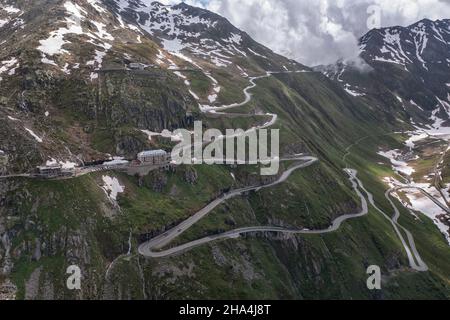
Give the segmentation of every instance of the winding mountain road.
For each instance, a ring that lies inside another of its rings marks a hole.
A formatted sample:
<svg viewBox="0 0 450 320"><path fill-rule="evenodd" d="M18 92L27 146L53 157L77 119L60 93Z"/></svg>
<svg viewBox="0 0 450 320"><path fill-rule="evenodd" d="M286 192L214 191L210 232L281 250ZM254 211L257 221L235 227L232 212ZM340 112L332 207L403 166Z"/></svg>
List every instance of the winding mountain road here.
<svg viewBox="0 0 450 320"><path fill-rule="evenodd" d="M398 223L400 212L391 198L392 189L386 191L385 196L394 210L392 218L377 206L371 193L366 189L361 181L357 176L358 171L347 167L344 171L348 174L353 189L361 201L361 209L359 213L342 215L334 220L329 228L320 230L301 230L270 226L256 226L240 228L219 234L209 236L186 243L175 247L162 250L167 245L211 212L218 206L227 200L250 191L258 191L264 188L273 187L286 181L293 172L299 169L307 167L319 160L314 157L296 157L288 160L302 160L307 161L293 166L284 172L277 181L267 185L248 187L232 191L218 198L186 220L170 230L140 245L138 251L142 256L150 258L161 258L181 254L202 245L221 240L234 239L248 233L269 232L288 234L308 234L317 235L329 233L339 230L343 223L351 219L362 217L368 214L368 203L390 221L405 250L411 268L420 272L428 271L428 267L422 259L417 249L411 232ZM251 84L243 90L245 97L244 102L217 107L207 106L202 108L202 112L212 113L242 106L251 101L252 95L249 90L257 86L255 81L269 76L276 72L267 72L266 75L250 78ZM351 153L352 148L370 136L361 138L346 148L343 160L347 164L347 158ZM272 126L276 121L277 117L273 114L273 120L265 126ZM408 237L406 242L401 231ZM367 196L367 200L362 193L363 191ZM278 73L293 73L288 71Z"/></svg>
<svg viewBox="0 0 450 320"><path fill-rule="evenodd" d="M254 77L249 78L250 84L250 85L245 88L244 88L243 92L245 96L245 97L244 101L227 105L217 106L202 106L201 110L203 111L201 112L208 112L221 111L234 108L240 107L245 105L250 102L252 98L252 94L249 91L257 86L256 85L255 81L259 79L267 78L271 76L271 72L267 72L265 75Z"/></svg>
<svg viewBox="0 0 450 320"><path fill-rule="evenodd" d="M142 256L150 258L162 258L184 253L202 245L222 240L233 239L239 238L242 234L272 232L285 234L300 235L317 235L331 233L339 230L343 223L351 219L359 218L368 214L368 202L388 220L390 221L406 252L411 269L421 272L428 271L428 266L425 264L417 250L414 239L410 231L405 228L398 223L400 212L390 197L390 195L393 189L388 190L385 195L395 212L394 216L390 217L376 205L372 194L368 192L361 181L357 176L358 172L353 169L344 169L349 176L352 187L361 201L361 210L359 213L342 215L335 219L327 229L315 230L301 230L270 226L257 226L240 228L219 234L209 236L199 239L171 248L164 250L160 250L208 214L219 205L229 199L243 194L250 191L259 191L260 189L272 187L286 181L293 172L311 165L318 160L313 157L306 157L307 162L292 167L283 173L281 177L273 183L263 186L249 187L233 191L215 200L194 215L177 226L161 235L150 240L140 245L138 251ZM404 231L408 241L405 240L400 230ZM361 191L367 194L368 201L366 199Z"/></svg>
<svg viewBox="0 0 450 320"><path fill-rule="evenodd" d="M159 258L166 257L186 252L196 247L216 241L228 239L235 239L246 233L271 232L290 234L308 234L313 235L330 233L338 230L345 221L363 216L368 213L368 205L366 200L357 187L362 187L361 182L357 177L357 171L353 170L346 170L349 176L353 188L361 200L361 209L360 213L343 215L335 219L329 228L321 230L308 230L288 229L280 227L262 226L246 227L233 230L223 233L202 238L179 246L162 251L154 251L168 244L175 237L180 234L179 227L176 227L167 233L153 239L143 244L139 248L139 253L145 257L154 258ZM254 187L237 190L233 192L234 196L240 195L249 190L258 190L276 185L285 181L294 171L312 164L318 159L311 159L310 161L293 167L286 171L280 179L269 185L258 187ZM211 208L202 217L211 212L213 208ZM220 203L226 200L222 197Z"/></svg>
<svg viewBox="0 0 450 320"><path fill-rule="evenodd" d="M393 228L401 242L402 245L405 251L411 268L419 272L424 272L429 270L428 267L422 259L416 247L414 239L410 231L399 224L398 220L400 217L400 212L392 199L392 193L399 189L397 188L393 188L386 191L385 196L394 211L393 216L390 216L378 207L375 203L373 195L365 189L361 182L361 189L365 192L372 207L373 207L392 224ZM366 139L370 138L372 136L366 136L359 139L348 147L346 148L345 153L342 158L348 168L347 158L351 153L351 149ZM421 189L432 201L440 204L439 201L422 189ZM406 235L408 240L408 244L400 231L401 229ZM392 135L390 134L385 134L382 136L388 135Z"/></svg>
<svg viewBox="0 0 450 320"><path fill-rule="evenodd" d="M201 111L205 113L214 113L217 111L221 111L235 108L244 106L251 101L253 95L249 91L257 86L255 81L260 79L267 78L275 74L281 74L304 73L311 73L314 71L302 70L297 71L267 71L265 75L253 77L249 77L250 85L243 89L243 94L244 92L245 97L244 101L227 105L217 106L201 106Z"/></svg>
<svg viewBox="0 0 450 320"><path fill-rule="evenodd" d="M394 188L394 191L407 190L415 190L419 191L428 198L435 204L439 207L444 211L449 214L450 214L450 210L447 206L442 203L436 198L424 189L419 187L409 186L405 185L407 186L401 186Z"/></svg>
<svg viewBox="0 0 450 320"><path fill-rule="evenodd" d="M428 271L428 267L422 259L416 247L414 239L411 232L398 223L398 219L400 218L400 212L395 204L392 199L392 194L395 190L395 187L386 191L385 196L394 210L394 216L390 217L386 214L380 209L373 204L373 205L378 211L382 213L384 217L391 221L391 222L407 253L408 259L411 267L417 271L423 272ZM406 245L406 242L398 229L399 228L404 231L407 236L410 248ZM416 261L414 261L413 255L414 256Z"/></svg>
<svg viewBox="0 0 450 320"><path fill-rule="evenodd" d="M275 182L265 185L252 186L234 190L223 195L213 201L196 213L181 223L179 225L141 245L138 250L141 255L148 257L161 257L177 253L186 251L200 245L223 238L229 238L235 236L232 232L222 235L212 236L189 243L176 248L172 248L169 252L154 252L153 249L159 249L164 247L210 213L212 211L221 204L230 199L241 195L251 191L258 191L265 188L273 187L286 181L293 172L299 169L307 167L317 162L319 160L314 157L303 156L292 160L305 161L301 163L294 165L283 173ZM245 232L246 228L236 233L239 234ZM262 227L250 227L251 230Z"/></svg>

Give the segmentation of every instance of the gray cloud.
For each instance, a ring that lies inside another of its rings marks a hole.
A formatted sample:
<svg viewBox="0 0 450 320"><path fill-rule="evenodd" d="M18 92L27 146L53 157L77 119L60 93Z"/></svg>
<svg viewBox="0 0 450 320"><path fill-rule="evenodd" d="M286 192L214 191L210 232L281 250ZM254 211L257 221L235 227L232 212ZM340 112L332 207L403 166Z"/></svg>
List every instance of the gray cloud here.
<svg viewBox="0 0 450 320"><path fill-rule="evenodd" d="M380 8L380 26L409 25L423 18L435 19L450 18L450 3L445 0L208 0L186 0L187 3L203 7L215 12L227 18L235 25L248 33L257 41L269 47L275 51L295 59L307 65L313 65L331 63L341 58L353 58L358 54L357 39L369 30L367 22L371 15L367 13L368 7ZM179 2L172 0L162 0L169 3Z"/></svg>

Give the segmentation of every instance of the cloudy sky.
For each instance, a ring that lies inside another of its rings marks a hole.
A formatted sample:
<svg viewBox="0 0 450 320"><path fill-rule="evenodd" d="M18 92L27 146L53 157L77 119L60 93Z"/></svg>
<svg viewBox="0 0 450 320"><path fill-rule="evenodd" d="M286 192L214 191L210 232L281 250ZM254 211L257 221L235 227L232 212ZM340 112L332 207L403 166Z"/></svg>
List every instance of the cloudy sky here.
<svg viewBox="0 0 450 320"><path fill-rule="evenodd" d="M423 18L435 19L450 18L450 0L444 0L185 0L186 3L206 8L228 18L235 25L248 33L256 40L276 51L310 66L320 64L331 63L340 58L350 58L357 54L357 39L368 31L368 25L373 27L379 24L383 26L401 25L405 26L413 23ZM164 3L179 3L181 0L159 0Z"/></svg>

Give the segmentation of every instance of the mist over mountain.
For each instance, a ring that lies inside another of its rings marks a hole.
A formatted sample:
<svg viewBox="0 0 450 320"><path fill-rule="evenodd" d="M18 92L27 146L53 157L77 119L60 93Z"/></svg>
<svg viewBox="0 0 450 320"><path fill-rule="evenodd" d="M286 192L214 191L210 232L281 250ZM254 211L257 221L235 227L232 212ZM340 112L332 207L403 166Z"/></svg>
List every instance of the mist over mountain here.
<svg viewBox="0 0 450 320"><path fill-rule="evenodd" d="M394 1L372 0L345 0L337 1L333 0L315 1L280 0L216 0L202 1L188 0L189 4L205 8L228 18L234 25L246 31L257 41L284 55L307 65L329 64L341 59L349 60L358 56L358 42L359 38L373 28L397 26L407 26L425 18L434 20L447 18L450 11L450 4L443 0L398 0ZM177 4L179 1L166 0L166 4Z"/></svg>

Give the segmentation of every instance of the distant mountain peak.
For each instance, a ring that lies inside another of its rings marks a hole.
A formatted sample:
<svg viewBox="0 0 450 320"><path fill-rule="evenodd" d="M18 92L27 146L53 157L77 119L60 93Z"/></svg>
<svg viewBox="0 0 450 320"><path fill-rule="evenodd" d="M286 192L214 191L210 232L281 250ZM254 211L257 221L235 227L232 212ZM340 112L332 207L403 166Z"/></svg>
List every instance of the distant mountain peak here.
<svg viewBox="0 0 450 320"><path fill-rule="evenodd" d="M406 70L413 68L420 68L426 70L430 68L448 69L450 72L450 25L449 20L439 20L433 21L426 18L407 27L396 26L372 30L360 39L361 55L368 63L387 63L396 64L402 67Z"/></svg>
<svg viewBox="0 0 450 320"><path fill-rule="evenodd" d="M339 61L329 66L322 66L315 68L331 79L336 81L345 89L352 89L357 87L359 92L365 94L372 99L382 100L389 112L398 105L400 112L406 112L410 118L419 115L414 121L425 123L435 120L435 115L439 113L443 115L443 119L450 117L450 90L450 19L438 20L423 19L406 27L396 26L371 30L360 39L360 57L372 68L371 72L364 74L358 69Z"/></svg>

